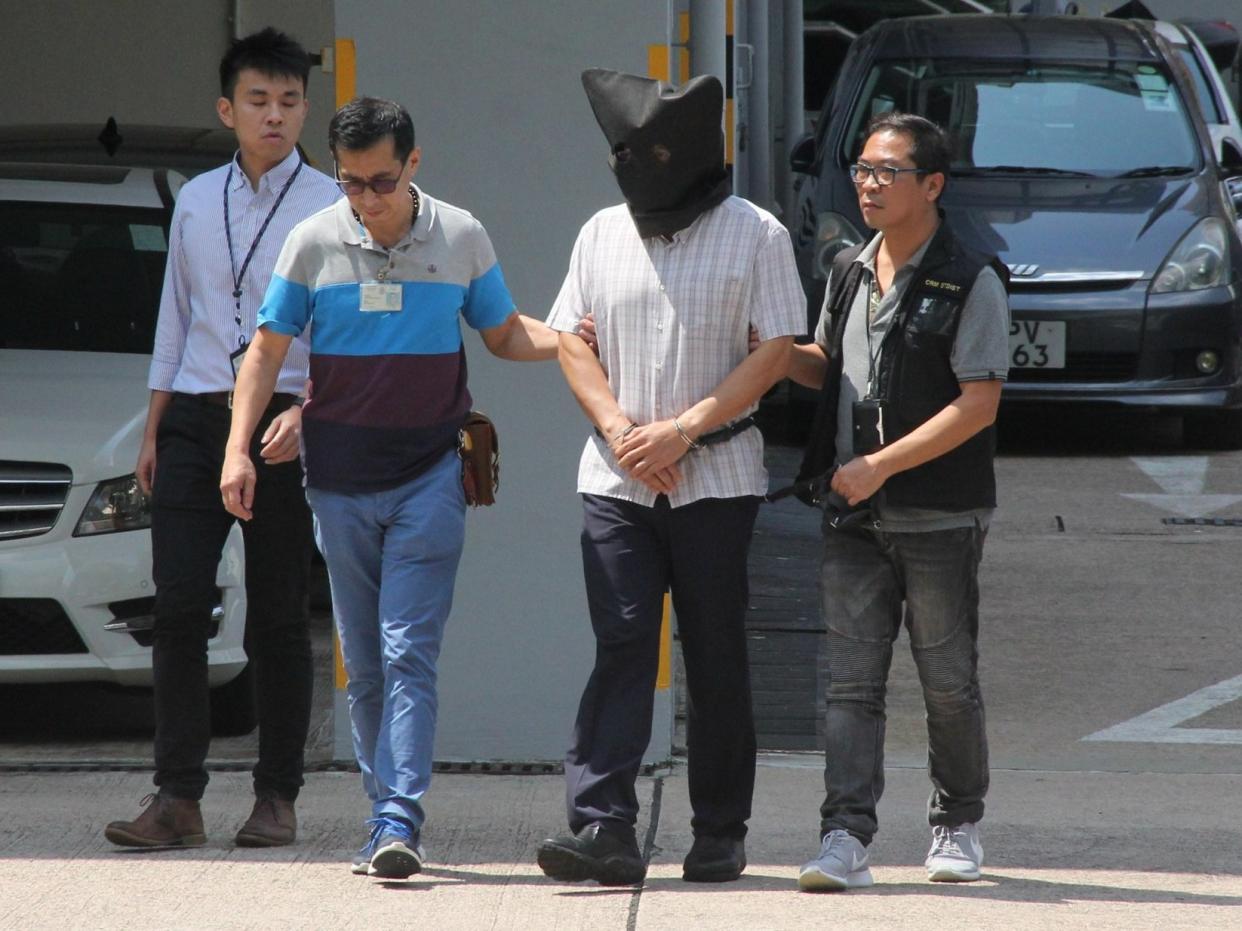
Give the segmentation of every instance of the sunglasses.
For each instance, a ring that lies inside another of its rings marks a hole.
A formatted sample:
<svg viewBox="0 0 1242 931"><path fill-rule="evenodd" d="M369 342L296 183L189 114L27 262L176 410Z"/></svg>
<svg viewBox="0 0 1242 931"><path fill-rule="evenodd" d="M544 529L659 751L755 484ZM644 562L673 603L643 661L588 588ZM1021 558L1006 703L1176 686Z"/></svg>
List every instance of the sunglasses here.
<svg viewBox="0 0 1242 931"><path fill-rule="evenodd" d="M364 180L343 180L339 178L339 168L334 174L334 180L338 187L345 195L352 196L361 195L368 187L378 195L387 195L393 193L400 183L400 178L379 178L368 181Z"/></svg>

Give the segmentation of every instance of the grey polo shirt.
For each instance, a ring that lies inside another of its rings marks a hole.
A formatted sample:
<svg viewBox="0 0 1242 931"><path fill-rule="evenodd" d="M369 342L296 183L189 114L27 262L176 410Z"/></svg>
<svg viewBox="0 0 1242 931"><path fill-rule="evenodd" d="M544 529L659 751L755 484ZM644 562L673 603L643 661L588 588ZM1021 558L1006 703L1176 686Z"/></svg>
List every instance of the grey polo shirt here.
<svg viewBox="0 0 1242 931"><path fill-rule="evenodd" d="M951 365L958 382L1007 378L1009 311L1006 289L994 271L986 266L980 273L963 307L951 354ZM852 436L852 403L866 396L869 372L867 323L871 293L875 285L875 258L882 240L883 233L876 235L855 260L863 269L863 276L847 320L842 351L843 367L838 408L836 447L838 462L845 463L854 458ZM891 532L923 532L989 523L994 508L957 512L905 507L886 507L881 504L875 510L880 529ZM880 299L877 312L871 323L870 351L877 354L903 296L912 281L930 243L931 236L895 274L891 287ZM815 339L828 355L831 351L827 301L833 284L829 281Z"/></svg>

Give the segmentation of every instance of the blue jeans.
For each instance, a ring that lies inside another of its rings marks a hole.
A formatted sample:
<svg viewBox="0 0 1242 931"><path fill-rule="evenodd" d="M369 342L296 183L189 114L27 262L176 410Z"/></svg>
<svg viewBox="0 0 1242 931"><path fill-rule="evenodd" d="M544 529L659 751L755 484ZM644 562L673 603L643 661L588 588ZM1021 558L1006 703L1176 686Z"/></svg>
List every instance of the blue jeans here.
<svg viewBox="0 0 1242 931"><path fill-rule="evenodd" d="M347 692L354 748L373 815L406 818L417 832L426 818L420 802L430 783L437 709L436 666L464 539L464 501L458 456L452 451L428 471L394 489L372 493L336 493L308 487L306 494L315 518L315 535L328 567L335 616L348 680Z"/></svg>
<svg viewBox="0 0 1242 931"><path fill-rule="evenodd" d="M843 828L867 845L877 830L876 807L884 788L885 695L893 647L904 619L924 696L929 744L929 771L933 787L929 803L929 823L950 826L981 820L988 783L987 747L983 703L977 679L978 595L977 572L985 534L977 527L918 533L888 533L859 528L837 531L825 525L820 589L827 630L821 667L825 697L826 795L821 810L821 833Z"/></svg>

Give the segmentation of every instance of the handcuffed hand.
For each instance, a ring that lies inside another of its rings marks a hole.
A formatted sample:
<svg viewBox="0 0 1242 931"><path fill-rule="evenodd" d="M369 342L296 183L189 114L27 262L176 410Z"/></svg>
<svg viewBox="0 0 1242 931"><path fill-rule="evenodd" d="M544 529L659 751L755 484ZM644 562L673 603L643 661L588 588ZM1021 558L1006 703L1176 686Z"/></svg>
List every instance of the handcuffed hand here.
<svg viewBox="0 0 1242 931"><path fill-rule="evenodd" d="M689 447L675 427L673 420L665 420L639 426L618 441L613 448L619 464L624 470L638 480L643 481L672 467L689 451Z"/></svg>

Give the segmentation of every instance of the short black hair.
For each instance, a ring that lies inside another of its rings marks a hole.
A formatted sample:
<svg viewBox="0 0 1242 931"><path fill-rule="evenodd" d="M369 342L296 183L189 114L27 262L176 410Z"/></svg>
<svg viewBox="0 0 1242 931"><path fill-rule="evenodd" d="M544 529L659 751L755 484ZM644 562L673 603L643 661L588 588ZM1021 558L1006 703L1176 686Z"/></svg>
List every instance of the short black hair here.
<svg viewBox="0 0 1242 931"><path fill-rule="evenodd" d="M340 149L355 151L367 150L385 138L391 138L397 159L403 163L414 149L415 133L411 117L405 107L393 101L370 97L359 97L345 104L333 115L328 128L328 144L335 158Z"/></svg>
<svg viewBox="0 0 1242 931"><path fill-rule="evenodd" d="M866 131L867 138L879 132L891 132L904 135L911 140L911 158L915 166L925 173L943 173L947 185L951 161L951 147L947 132L937 124L919 115L892 110L877 115L869 121Z"/></svg>
<svg viewBox="0 0 1242 931"><path fill-rule="evenodd" d="M300 44L284 33L272 27L267 27L260 31L239 39L234 39L219 64L221 95L232 100L240 71L252 68L269 77L292 77L300 80L305 91L311 65L310 56Z"/></svg>

